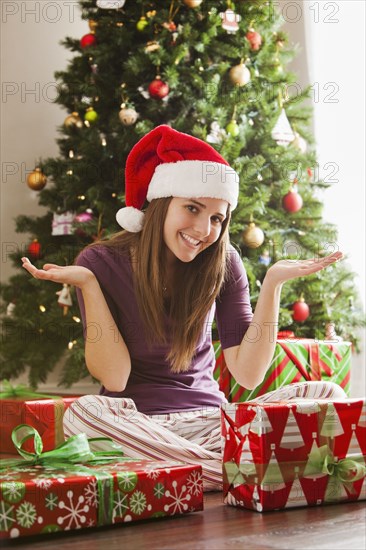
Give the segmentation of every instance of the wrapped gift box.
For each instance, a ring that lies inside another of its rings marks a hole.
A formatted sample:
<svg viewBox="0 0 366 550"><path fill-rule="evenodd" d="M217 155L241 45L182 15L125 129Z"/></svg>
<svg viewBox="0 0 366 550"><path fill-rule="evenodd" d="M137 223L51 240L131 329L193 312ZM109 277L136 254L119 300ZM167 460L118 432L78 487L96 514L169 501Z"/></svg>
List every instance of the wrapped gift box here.
<svg viewBox="0 0 366 550"><path fill-rule="evenodd" d="M48 466L14 467L0 471L0 538L12 538L120 523L203 510L203 491L201 466L195 466L174 462L158 462L143 460L125 459L108 464L87 466L78 464L59 469Z"/></svg>
<svg viewBox="0 0 366 550"><path fill-rule="evenodd" d="M316 341L311 339L291 339L278 339L276 345L273 359L262 383L252 390L241 387L231 375L225 363L224 356L219 342L215 342L214 346L216 359L214 374L215 379L219 382L220 388L225 394L229 402L242 402L254 399L259 396L288 384L307 381L324 380L334 382L340 385L349 396L350 392L351 342Z"/></svg>
<svg viewBox="0 0 366 550"><path fill-rule="evenodd" d="M10 454L15 452L11 437L14 427L20 424L27 424L35 427L42 437L45 452L51 450L64 441L63 422L64 413L71 403L81 396L59 396L42 398L41 394L39 398L34 397L30 398L26 396L20 397L4 398L0 399L0 453ZM28 441L25 448L30 451L33 451L32 442Z"/></svg>
<svg viewBox="0 0 366 550"><path fill-rule="evenodd" d="M259 511L263 511L308 505L315 505L366 499L365 465L366 451L366 410L365 399L347 399L335 402L308 399L283 402L253 403L223 403L222 411L224 498L227 504Z"/></svg>

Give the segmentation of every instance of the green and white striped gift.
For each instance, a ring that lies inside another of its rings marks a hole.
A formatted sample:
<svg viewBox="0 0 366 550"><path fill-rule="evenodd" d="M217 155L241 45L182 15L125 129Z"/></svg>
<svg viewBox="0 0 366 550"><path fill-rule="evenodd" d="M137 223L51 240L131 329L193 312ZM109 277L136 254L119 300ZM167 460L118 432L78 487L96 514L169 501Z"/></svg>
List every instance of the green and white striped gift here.
<svg viewBox="0 0 366 550"><path fill-rule="evenodd" d="M324 380L334 382L340 385L349 397L350 393L350 374L352 346L350 342L317 341L310 339L300 339L290 338L288 339L278 339L271 364L262 383L252 390L241 387L231 375L226 366L220 342L214 342L216 361L214 376L219 383L220 388L225 394L229 402L244 402L289 384L298 382L316 380Z"/></svg>

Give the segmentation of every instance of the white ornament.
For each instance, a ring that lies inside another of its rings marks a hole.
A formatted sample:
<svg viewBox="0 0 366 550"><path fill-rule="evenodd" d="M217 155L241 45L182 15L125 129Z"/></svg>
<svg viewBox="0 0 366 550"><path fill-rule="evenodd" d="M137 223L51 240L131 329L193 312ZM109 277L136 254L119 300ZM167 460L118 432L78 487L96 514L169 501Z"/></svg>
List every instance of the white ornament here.
<svg viewBox="0 0 366 550"><path fill-rule="evenodd" d="M55 293L59 296L58 300L58 304L62 307L63 307L63 312L65 316L68 312L68 308L72 306L72 300L69 285L65 284L63 284L63 289Z"/></svg>
<svg viewBox="0 0 366 550"><path fill-rule="evenodd" d="M91 105L93 101L93 98L83 95L81 99L82 103L86 104L87 105Z"/></svg>
<svg viewBox="0 0 366 550"><path fill-rule="evenodd" d="M335 326L334 324L330 322L331 323L327 323L325 327L326 331L325 337L326 341L332 341L339 342L343 340L343 338L342 337L337 335Z"/></svg>
<svg viewBox="0 0 366 550"><path fill-rule="evenodd" d="M69 235L73 234L74 229L73 228L73 223L75 215L73 212L67 212L60 214L54 213L52 223L52 236Z"/></svg>
<svg viewBox="0 0 366 550"><path fill-rule="evenodd" d="M215 121L211 123L210 128L210 134L207 135L206 140L208 143L215 144L221 144L227 135L225 130L221 128L218 122L216 121Z"/></svg>
<svg viewBox="0 0 366 550"><path fill-rule="evenodd" d="M145 90L141 85L139 88L138 86L138 90L145 99L150 99L150 95L147 90Z"/></svg>
<svg viewBox="0 0 366 550"><path fill-rule="evenodd" d="M123 7L125 3L125 0L97 0L96 4L98 8L105 9L119 9Z"/></svg>
<svg viewBox="0 0 366 550"><path fill-rule="evenodd" d="M241 19L241 15L237 14L232 10L229 9L224 12L219 14L222 19L222 28L228 32L229 34L233 34L237 32L239 30L239 26L238 23Z"/></svg>
<svg viewBox="0 0 366 550"><path fill-rule="evenodd" d="M9 317L13 317L13 314L16 306L15 303L11 302L7 305L6 311L6 315Z"/></svg>
<svg viewBox="0 0 366 550"><path fill-rule="evenodd" d="M305 154L307 150L307 143L305 139L296 132L295 133L295 137L292 143L301 153Z"/></svg>
<svg viewBox="0 0 366 550"><path fill-rule="evenodd" d="M280 115L272 131L271 136L276 142L280 145L286 146L294 140L295 136L287 117L284 109L282 108Z"/></svg>
<svg viewBox="0 0 366 550"><path fill-rule="evenodd" d="M123 125L128 126L132 125L136 122L138 115L138 113L132 108L122 108L119 113L119 118Z"/></svg>

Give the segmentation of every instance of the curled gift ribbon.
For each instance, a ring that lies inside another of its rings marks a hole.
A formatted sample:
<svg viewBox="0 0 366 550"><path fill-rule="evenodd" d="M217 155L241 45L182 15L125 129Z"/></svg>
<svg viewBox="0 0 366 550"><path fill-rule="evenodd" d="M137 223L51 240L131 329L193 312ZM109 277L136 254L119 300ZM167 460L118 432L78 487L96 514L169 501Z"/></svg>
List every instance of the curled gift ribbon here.
<svg viewBox="0 0 366 550"><path fill-rule="evenodd" d="M34 428L26 424L20 424L12 431L12 440L18 452L24 459L6 459L0 461L0 472L12 468L27 468L31 466L42 466L47 470L48 468L65 470L69 473L95 477L97 481L98 501L99 505L98 512L98 525L107 525L112 523L113 515L113 489L114 477L109 472L93 469L92 466L117 462L133 462L134 459L124 457L120 446L114 443L112 439L107 437L93 438L88 439L85 433L79 433L71 437L51 451L43 452L43 444L39 432ZM89 445L102 440L108 448L102 451L93 451ZM29 438L33 438L35 452L28 452L21 447Z"/></svg>

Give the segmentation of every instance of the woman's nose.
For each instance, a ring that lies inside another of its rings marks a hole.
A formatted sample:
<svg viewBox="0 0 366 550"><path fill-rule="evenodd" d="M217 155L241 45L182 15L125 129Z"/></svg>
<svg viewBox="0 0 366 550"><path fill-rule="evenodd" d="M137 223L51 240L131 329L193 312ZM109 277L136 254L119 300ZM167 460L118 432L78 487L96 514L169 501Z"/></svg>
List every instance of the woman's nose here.
<svg viewBox="0 0 366 550"><path fill-rule="evenodd" d="M194 229L199 235L201 239L201 240L209 235L211 230L211 220L209 216L200 216L195 220Z"/></svg>

